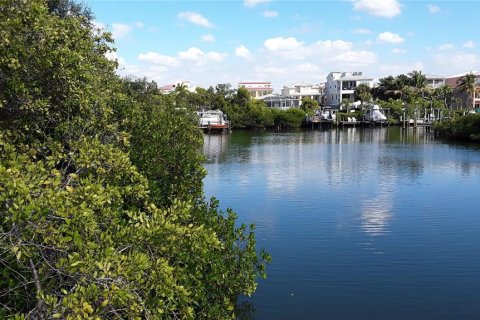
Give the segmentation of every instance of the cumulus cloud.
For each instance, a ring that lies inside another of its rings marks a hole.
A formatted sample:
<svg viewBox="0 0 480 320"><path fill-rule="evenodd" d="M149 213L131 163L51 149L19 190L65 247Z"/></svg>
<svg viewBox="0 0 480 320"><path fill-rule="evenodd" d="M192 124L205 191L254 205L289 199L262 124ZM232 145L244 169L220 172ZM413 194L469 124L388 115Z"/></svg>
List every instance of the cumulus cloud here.
<svg viewBox="0 0 480 320"><path fill-rule="evenodd" d="M196 47L191 47L185 51L179 52L178 57L179 59L189 61L193 63L198 66L204 65L208 62L221 62L226 58L227 54L223 53L213 52L204 52L200 49Z"/></svg>
<svg viewBox="0 0 480 320"><path fill-rule="evenodd" d="M263 16L269 18L273 18L278 17L278 12L276 11L266 10L263 12Z"/></svg>
<svg viewBox="0 0 480 320"><path fill-rule="evenodd" d="M441 8L439 6L431 4L428 4L427 7L430 13L434 14L440 12L441 10Z"/></svg>
<svg viewBox="0 0 480 320"><path fill-rule="evenodd" d="M176 58L164 55L159 54L161 53L153 52L149 52L144 54L139 54L138 59L139 61L151 63L151 64L169 66L175 67L180 66L181 63Z"/></svg>
<svg viewBox="0 0 480 320"><path fill-rule="evenodd" d="M209 20L200 14L196 12L185 11L187 12L182 12L178 14L178 18L200 26L206 27L210 27L209 28L214 26Z"/></svg>
<svg viewBox="0 0 480 320"><path fill-rule="evenodd" d="M113 61L117 61L117 62L120 66L124 64L125 62L125 60L121 57L120 57L116 51L107 51L105 54L105 56L108 60Z"/></svg>
<svg viewBox="0 0 480 320"><path fill-rule="evenodd" d="M454 49L454 45L449 43L445 43L447 44L441 44L437 49L441 51L447 51L452 50Z"/></svg>
<svg viewBox="0 0 480 320"><path fill-rule="evenodd" d="M205 42L214 42L215 40L214 36L211 34L206 34L201 36L201 40Z"/></svg>
<svg viewBox="0 0 480 320"><path fill-rule="evenodd" d="M119 39L125 36L130 33L133 29L130 25L122 23L113 23L112 26L112 34L115 39Z"/></svg>
<svg viewBox="0 0 480 320"><path fill-rule="evenodd" d="M464 49L465 48L473 48L475 47L475 43L471 40L468 41L463 44Z"/></svg>
<svg viewBox="0 0 480 320"><path fill-rule="evenodd" d="M294 37L290 37L286 38L282 37L274 37L276 38L272 38L265 40L264 44L267 49L271 51L292 50L299 48L303 46L303 42L298 42Z"/></svg>
<svg viewBox="0 0 480 320"><path fill-rule="evenodd" d="M235 50L235 55L242 58L247 59L251 59L251 55L250 50L243 45L239 45Z"/></svg>
<svg viewBox="0 0 480 320"><path fill-rule="evenodd" d="M355 34L370 34L371 32L371 30L362 28L358 28L351 31L351 32Z"/></svg>
<svg viewBox="0 0 480 320"><path fill-rule="evenodd" d="M303 63L305 64L298 65L296 69L301 72L316 72L320 71L320 68L318 66L311 63Z"/></svg>
<svg viewBox="0 0 480 320"><path fill-rule="evenodd" d="M378 35L378 40L382 42L393 43L402 43L404 40L400 35L395 33L389 32L383 32Z"/></svg>
<svg viewBox="0 0 480 320"><path fill-rule="evenodd" d="M401 14L402 9L400 3L396 0L353 0L354 9L360 11L364 11L375 16L384 17L390 18Z"/></svg>
<svg viewBox="0 0 480 320"><path fill-rule="evenodd" d="M266 3L272 1L270 0L244 0L244 5L247 7L253 7L261 3Z"/></svg>

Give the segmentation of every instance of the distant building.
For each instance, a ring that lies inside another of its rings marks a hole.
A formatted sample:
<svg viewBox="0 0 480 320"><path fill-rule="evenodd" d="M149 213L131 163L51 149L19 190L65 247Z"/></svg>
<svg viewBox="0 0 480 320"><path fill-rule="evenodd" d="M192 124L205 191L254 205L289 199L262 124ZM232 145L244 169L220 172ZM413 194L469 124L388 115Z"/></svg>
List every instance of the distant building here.
<svg viewBox="0 0 480 320"><path fill-rule="evenodd" d="M177 87L182 86L184 86L186 90L190 91L191 92L195 92L196 87L192 87L190 82L188 81L176 81L175 83L171 84L164 85L160 87L159 86L159 91L164 94L167 94L171 93L175 91Z"/></svg>
<svg viewBox="0 0 480 320"><path fill-rule="evenodd" d="M264 101L269 108L276 108L284 110L292 108L296 108L300 107L301 103L301 99L298 99L297 97L278 95L280 94L267 94L269 95L262 96L260 99Z"/></svg>
<svg viewBox="0 0 480 320"><path fill-rule="evenodd" d="M251 95L254 99L258 99L262 97L273 93L273 89L271 83L272 82L242 82L238 83L238 88L245 88Z"/></svg>
<svg viewBox="0 0 480 320"><path fill-rule="evenodd" d="M480 71L473 71L469 72L465 72L460 74L450 76L445 78L445 83L454 89L453 100L453 107L457 109L464 107L471 108L472 104L472 99L471 94L464 92L460 92L457 88L459 79L468 74L473 73L476 77L476 89L474 101L475 107L476 109L480 108Z"/></svg>
<svg viewBox="0 0 480 320"><path fill-rule="evenodd" d="M362 72L331 72L327 77L327 81L325 85L325 100L324 104L328 106L342 110L342 101L354 102L354 97L355 91L358 85L365 84L372 88L373 82L373 78L368 77L364 76Z"/></svg>
<svg viewBox="0 0 480 320"><path fill-rule="evenodd" d="M431 88L438 88L445 84L445 77L437 75L429 74L425 74L426 81L426 85Z"/></svg>
<svg viewBox="0 0 480 320"><path fill-rule="evenodd" d="M299 106L303 97L308 98L315 100L320 104L323 103L324 92L325 86L324 84L313 84L301 81L303 82L297 82L287 86L284 86L280 94L284 97L291 97L300 101Z"/></svg>

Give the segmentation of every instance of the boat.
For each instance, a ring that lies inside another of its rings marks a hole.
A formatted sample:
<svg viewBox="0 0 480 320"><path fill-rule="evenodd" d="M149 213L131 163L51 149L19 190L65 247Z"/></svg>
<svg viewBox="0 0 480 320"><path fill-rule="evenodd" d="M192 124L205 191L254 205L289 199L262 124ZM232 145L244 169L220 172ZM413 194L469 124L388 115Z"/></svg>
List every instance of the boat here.
<svg viewBox="0 0 480 320"><path fill-rule="evenodd" d="M203 110L196 113L199 117L199 128L203 129L212 130L219 129L217 130L224 129L230 129L230 123L227 119L226 114L219 110Z"/></svg>
<svg viewBox="0 0 480 320"><path fill-rule="evenodd" d="M387 118L381 111L379 106L377 105L371 105L370 107L364 115L364 120L366 121L375 122L379 123L384 122L388 119Z"/></svg>
<svg viewBox="0 0 480 320"><path fill-rule="evenodd" d="M334 122L336 119L336 115L332 109L327 107L320 112L321 121L324 122Z"/></svg>

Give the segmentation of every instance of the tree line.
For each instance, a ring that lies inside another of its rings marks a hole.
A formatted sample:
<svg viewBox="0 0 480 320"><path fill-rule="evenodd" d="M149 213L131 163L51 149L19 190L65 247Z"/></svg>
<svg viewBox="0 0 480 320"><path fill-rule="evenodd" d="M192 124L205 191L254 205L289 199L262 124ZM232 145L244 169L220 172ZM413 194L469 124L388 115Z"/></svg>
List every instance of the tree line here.
<svg viewBox="0 0 480 320"><path fill-rule="evenodd" d="M95 28L92 22L93 15L89 9L70 0L0 0L0 318L31 319L233 319L238 295L251 295L256 289L258 276L265 276L265 265L271 259L267 253L256 248L254 226L240 225L233 210L221 211L217 200L204 198L202 180L206 173L203 166L204 158L198 151L204 141L191 108L179 108L183 96L162 96L152 87L121 80L116 74L117 63L105 58L105 54L114 50L112 35Z"/></svg>

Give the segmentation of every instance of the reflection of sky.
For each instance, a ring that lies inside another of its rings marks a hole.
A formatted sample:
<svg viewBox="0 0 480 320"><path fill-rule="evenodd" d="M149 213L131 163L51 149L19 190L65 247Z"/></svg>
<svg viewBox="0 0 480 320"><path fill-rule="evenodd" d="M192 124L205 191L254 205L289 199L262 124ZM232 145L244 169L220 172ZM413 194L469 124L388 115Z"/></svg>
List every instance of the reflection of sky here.
<svg viewBox="0 0 480 320"><path fill-rule="evenodd" d="M356 319L358 314L371 315L367 306L382 306L393 314L405 315L410 310L427 310L441 316L429 319L461 319L453 316L465 311L463 319L478 319L478 314L480 256L476 254L480 246L480 216L477 211L480 206L480 148L444 144L419 130L403 130L399 128L349 129L342 130L314 131L286 133L252 132L233 132L226 147L209 147L217 161L205 164L209 173L205 180L205 195L216 195L223 208L230 207L239 215L239 222L255 223L258 247L267 249L274 259L268 270L268 280L261 283L253 299L257 319L293 319L301 317L307 319L336 318L324 310L333 310L339 315L347 304L353 313L347 319ZM220 139L210 139L210 143L223 143ZM397 319L416 318L400 315ZM369 319L384 319L364 316Z"/></svg>

